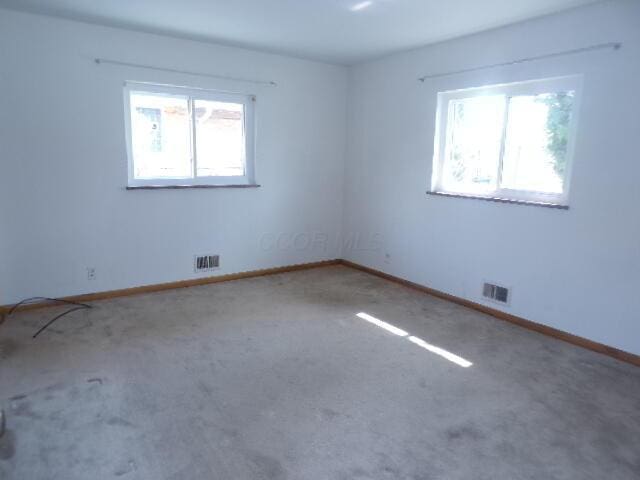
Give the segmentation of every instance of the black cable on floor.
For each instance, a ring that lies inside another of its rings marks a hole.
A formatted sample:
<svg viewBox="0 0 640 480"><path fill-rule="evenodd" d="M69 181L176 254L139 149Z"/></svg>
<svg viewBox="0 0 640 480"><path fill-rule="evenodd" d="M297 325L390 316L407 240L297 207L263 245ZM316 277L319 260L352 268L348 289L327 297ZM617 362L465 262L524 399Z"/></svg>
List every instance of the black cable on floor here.
<svg viewBox="0 0 640 480"><path fill-rule="evenodd" d="M32 297L22 300L16 304L4 315L2 320L12 314L21 306L32 302L36 300L45 300L53 302L57 302L70 305L74 305L74 307L56 316L50 320L34 334L32 338L36 338L41 333L56 321L61 318L75 311L94 308L91 305L87 304L63 299L46 297L41 297Z"/></svg>
<svg viewBox="0 0 640 480"><path fill-rule="evenodd" d="M52 324L59 319L64 316L75 311L89 308L93 307L86 305L79 305L64 312L58 315L53 318L42 327L34 334L32 338L35 338Z"/></svg>
<svg viewBox="0 0 640 480"><path fill-rule="evenodd" d="M36 296L38 297L32 297L22 300L16 304L12 306L12 308L7 312L7 316L11 315L16 309L25 304L31 303L35 300L47 300L47 301L63 303L73 305L82 306L86 308L92 308L91 305L86 304L72 301L63 299L46 297Z"/></svg>

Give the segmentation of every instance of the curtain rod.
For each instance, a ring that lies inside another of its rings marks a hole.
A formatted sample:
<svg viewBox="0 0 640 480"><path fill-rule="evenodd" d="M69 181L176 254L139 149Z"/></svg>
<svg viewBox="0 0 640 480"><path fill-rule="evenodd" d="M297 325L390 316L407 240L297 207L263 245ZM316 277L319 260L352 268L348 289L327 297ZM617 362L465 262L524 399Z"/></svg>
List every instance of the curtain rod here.
<svg viewBox="0 0 640 480"><path fill-rule="evenodd" d="M271 86L276 87L277 83L273 81L254 80L250 79L226 76L218 75L207 73L180 70L141 64L132 63L115 60L100 58L95 58L94 60L97 65L105 64L129 67L146 69L160 71L197 76L242 82Z"/></svg>
<svg viewBox="0 0 640 480"><path fill-rule="evenodd" d="M417 79L421 82L424 82L429 79L455 75L499 67L514 65L529 62L545 59L594 51L599 50L618 50L622 47L622 43L616 42L611 42L609 43L598 44L580 48L536 56L519 59L512 61L487 65L465 69L441 73L426 75Z"/></svg>

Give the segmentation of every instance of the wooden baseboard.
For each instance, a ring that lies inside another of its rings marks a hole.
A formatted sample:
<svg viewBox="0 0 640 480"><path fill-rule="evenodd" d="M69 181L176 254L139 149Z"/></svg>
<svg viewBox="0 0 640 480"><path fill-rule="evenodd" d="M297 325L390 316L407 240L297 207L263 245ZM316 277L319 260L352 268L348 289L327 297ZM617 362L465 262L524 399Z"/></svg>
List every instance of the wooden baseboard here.
<svg viewBox="0 0 640 480"><path fill-rule="evenodd" d="M367 267L345 260L340 260L341 264L423 292L481 312L530 330L603 354L624 362L640 366L640 356L621 350L541 324L474 302L446 293Z"/></svg>
<svg viewBox="0 0 640 480"><path fill-rule="evenodd" d="M198 286L277 274L282 273L304 270L340 264L341 260L329 260L323 261L279 267L208 277L157 284L107 291L71 296L60 298L64 300L78 302L85 302L115 298L182 288ZM22 305L16 310L23 311L37 309L54 306L61 304L54 302L38 302L38 303ZM0 314L6 314L14 305L7 305L5 306L0 306Z"/></svg>
<svg viewBox="0 0 640 480"><path fill-rule="evenodd" d="M522 327L611 357L640 367L640 356L624 351L544 325L474 302L452 295L364 266L345 260L337 259L332 260L301 264L208 277L108 291L64 297L63 300L82 302L94 301L141 294L224 282L329 266L334 265L342 265L359 270L454 303L470 308ZM40 302L19 307L19 311L30 310L60 305L54 302ZM0 306L0 324L12 306L12 305Z"/></svg>

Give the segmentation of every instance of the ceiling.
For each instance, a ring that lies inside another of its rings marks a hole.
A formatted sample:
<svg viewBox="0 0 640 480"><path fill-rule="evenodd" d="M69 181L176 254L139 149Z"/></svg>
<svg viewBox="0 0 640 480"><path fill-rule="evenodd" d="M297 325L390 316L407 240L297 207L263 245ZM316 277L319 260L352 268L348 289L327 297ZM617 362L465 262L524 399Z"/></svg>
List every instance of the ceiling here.
<svg viewBox="0 0 640 480"><path fill-rule="evenodd" d="M597 0L101 0L0 0L0 6L101 24L256 49L334 63L352 64L398 51L412 48L592 3Z"/></svg>

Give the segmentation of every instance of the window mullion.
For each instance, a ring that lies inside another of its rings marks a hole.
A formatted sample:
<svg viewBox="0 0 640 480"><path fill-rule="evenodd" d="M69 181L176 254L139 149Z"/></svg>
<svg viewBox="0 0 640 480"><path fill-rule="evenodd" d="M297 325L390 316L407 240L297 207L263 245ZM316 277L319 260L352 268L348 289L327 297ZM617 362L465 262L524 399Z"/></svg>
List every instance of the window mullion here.
<svg viewBox="0 0 640 480"><path fill-rule="evenodd" d="M189 104L190 128L190 137L192 173L192 178L197 178L197 161L196 138L196 121L194 101L193 97L189 97L188 106Z"/></svg>
<svg viewBox="0 0 640 480"><path fill-rule="evenodd" d="M504 158L506 146L506 139L508 126L509 116L509 109L512 96L506 96L504 113L503 120L502 132L499 156L497 168L496 181L496 192L502 189L503 166L504 162Z"/></svg>

